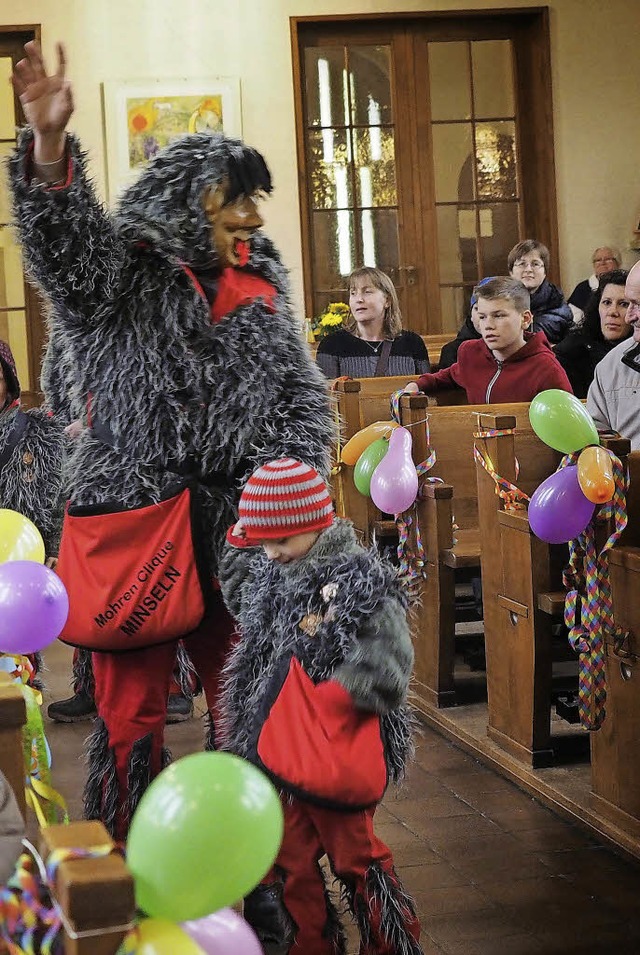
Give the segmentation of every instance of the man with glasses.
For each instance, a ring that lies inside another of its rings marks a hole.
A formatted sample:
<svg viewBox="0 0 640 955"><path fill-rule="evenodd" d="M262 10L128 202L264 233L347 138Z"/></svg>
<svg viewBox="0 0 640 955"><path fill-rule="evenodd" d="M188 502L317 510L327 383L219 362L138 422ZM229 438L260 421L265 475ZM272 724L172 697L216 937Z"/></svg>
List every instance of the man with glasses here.
<svg viewBox="0 0 640 955"><path fill-rule="evenodd" d="M578 283L568 299L569 305L574 306L579 313L583 312L593 292L597 290L600 276L621 267L621 257L619 252L611 247L606 246L595 249L592 256L593 274L586 279ZM578 315L577 320L582 316Z"/></svg>
<svg viewBox="0 0 640 955"><path fill-rule="evenodd" d="M521 241L511 249L508 258L508 267L510 275L521 282L529 290L533 320L531 332L543 331L551 345L557 344L573 326L573 313L566 301L561 290L547 280L546 276L549 265L549 250L541 243L533 239Z"/></svg>
<svg viewBox="0 0 640 955"><path fill-rule="evenodd" d="M630 302L624 319L633 329L632 340L626 339L610 351L595 368L595 375L587 396L587 409L592 416L598 429L614 431L631 440L631 450L640 450L640 261L633 266L628 275L625 287L625 296Z"/></svg>

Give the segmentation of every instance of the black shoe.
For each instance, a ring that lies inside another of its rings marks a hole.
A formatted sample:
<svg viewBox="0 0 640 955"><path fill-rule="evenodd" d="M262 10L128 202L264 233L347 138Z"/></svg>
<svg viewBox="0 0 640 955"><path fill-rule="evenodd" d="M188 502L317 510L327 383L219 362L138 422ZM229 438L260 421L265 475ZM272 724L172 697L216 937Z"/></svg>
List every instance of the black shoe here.
<svg viewBox="0 0 640 955"><path fill-rule="evenodd" d="M92 696L85 691L79 691L71 697L61 701L55 702L49 705L47 711L49 718L56 722L73 723L93 719L97 714L95 702Z"/></svg>
<svg viewBox="0 0 640 955"><path fill-rule="evenodd" d="M166 722L168 724L173 724L185 721L191 718L193 714L193 705L192 700L179 693L169 695L168 700Z"/></svg>
<svg viewBox="0 0 640 955"><path fill-rule="evenodd" d="M295 940L295 926L282 901L282 887L279 883L267 884L259 884L244 900L243 917L253 929L262 945L266 955L286 955Z"/></svg>

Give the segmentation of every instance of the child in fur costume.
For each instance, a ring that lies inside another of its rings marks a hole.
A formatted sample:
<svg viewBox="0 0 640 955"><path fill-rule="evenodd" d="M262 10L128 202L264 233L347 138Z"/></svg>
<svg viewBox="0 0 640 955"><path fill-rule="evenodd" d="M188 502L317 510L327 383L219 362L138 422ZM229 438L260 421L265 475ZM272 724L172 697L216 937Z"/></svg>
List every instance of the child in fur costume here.
<svg viewBox="0 0 640 955"><path fill-rule="evenodd" d="M14 358L8 344L0 340L0 507L18 512L35 524L43 538L46 562L52 566L57 554L62 520L62 471L65 439L62 426L42 409L35 409L25 412L20 408L20 387ZM41 653L28 655L36 675L41 671ZM36 688L42 689L41 680L30 678Z"/></svg>
<svg viewBox="0 0 640 955"><path fill-rule="evenodd" d="M339 920L326 891L318 861L326 853L359 925L362 953L369 955L416 955L421 952L417 915L395 872L391 852L373 831L374 812L388 779L400 780L412 748L410 719L405 703L414 655L406 615L406 600L392 567L358 544L351 523L335 518L328 489L316 470L292 458L282 458L258 468L241 492L238 523L229 531L219 573L224 599L239 625L240 637L226 667L222 704L225 748L265 768L281 790L285 822L283 842L268 884L281 881L283 904L292 921L295 940L290 952L302 955L333 955L346 951ZM244 913L265 943L274 943L278 934L276 895L269 884L260 887L248 898ZM365 749L349 750L363 718L359 713L379 714L365 724L373 733ZM316 722L323 712L339 723L327 749Z"/></svg>
<svg viewBox="0 0 640 955"><path fill-rule="evenodd" d="M14 358L7 343L0 340L0 507L18 512L33 522L42 535L47 559L57 556L61 522L62 486L62 468L64 444L64 433L61 425L43 410L35 409L25 412L20 409L20 387Z"/></svg>
<svg viewBox="0 0 640 955"><path fill-rule="evenodd" d="M287 276L275 248L262 231L256 199L272 190L269 171L260 153L222 135L196 134L174 141L146 167L109 216L94 194L77 139L64 131L74 109L61 46L56 74L48 75L37 43L30 43L12 78L28 121L9 164L15 217L29 274L52 303L51 332L55 354L63 354L74 383L74 418L82 405L91 415L74 445L69 466L70 504L105 513L100 548L112 544L111 527L163 513L157 504L189 499L172 494L179 479L198 498L202 515L197 527L204 541L196 566L202 587L216 575L220 551L244 480L261 462L290 452L328 473L332 422L325 382L311 359L289 305ZM145 636L166 611L201 616L202 593L195 602L165 597L196 576L193 560L177 579L155 586L154 612L140 605L132 587L104 605L91 637L81 636L86 646L95 650L106 619L118 650L133 635L130 651L116 654L101 642L93 657L98 719L89 750L89 778L85 794L85 815L100 818L121 839L146 785L160 771L167 698L178 637L188 633L184 643L204 688L213 719L212 746L220 674L233 634L233 624L216 590L193 632L173 626L155 634L151 645ZM134 556L142 578L149 566L167 560L167 547L156 547L152 553L143 544ZM59 571L76 540L69 511L63 533ZM188 511L171 543L179 548L192 537ZM81 593L71 601L71 614L93 595ZM73 588L76 584L73 574L62 579Z"/></svg>

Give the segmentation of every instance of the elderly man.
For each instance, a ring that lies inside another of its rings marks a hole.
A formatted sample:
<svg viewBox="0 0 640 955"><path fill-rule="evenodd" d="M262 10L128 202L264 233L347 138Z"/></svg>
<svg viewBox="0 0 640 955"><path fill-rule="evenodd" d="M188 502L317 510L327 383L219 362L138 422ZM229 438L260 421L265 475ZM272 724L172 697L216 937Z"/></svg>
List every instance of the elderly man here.
<svg viewBox="0 0 640 955"><path fill-rule="evenodd" d="M597 289L600 276L621 267L621 257L619 251L606 246L595 249L592 256L593 274L588 278L578 283L568 299L568 302L575 312L583 312L593 292ZM575 319L579 319L582 315L577 315Z"/></svg>
<svg viewBox="0 0 640 955"><path fill-rule="evenodd" d="M640 450L640 261L630 270L625 287L625 294L630 303L624 320L633 327L632 339L626 339L610 351L595 368L595 376L587 395L587 408L599 429L616 431L630 440L632 450Z"/></svg>

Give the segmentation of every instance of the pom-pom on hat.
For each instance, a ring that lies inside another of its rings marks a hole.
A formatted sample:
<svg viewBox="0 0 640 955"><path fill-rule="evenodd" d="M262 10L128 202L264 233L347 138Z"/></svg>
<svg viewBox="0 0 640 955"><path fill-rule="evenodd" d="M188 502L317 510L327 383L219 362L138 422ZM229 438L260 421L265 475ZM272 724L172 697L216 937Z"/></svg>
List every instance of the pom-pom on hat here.
<svg viewBox="0 0 640 955"><path fill-rule="evenodd" d="M330 494L326 484L314 468L293 458L282 458L263 465L252 474L242 492L239 503L239 517L242 523L246 542L281 538L325 529L333 523L334 512Z"/></svg>

